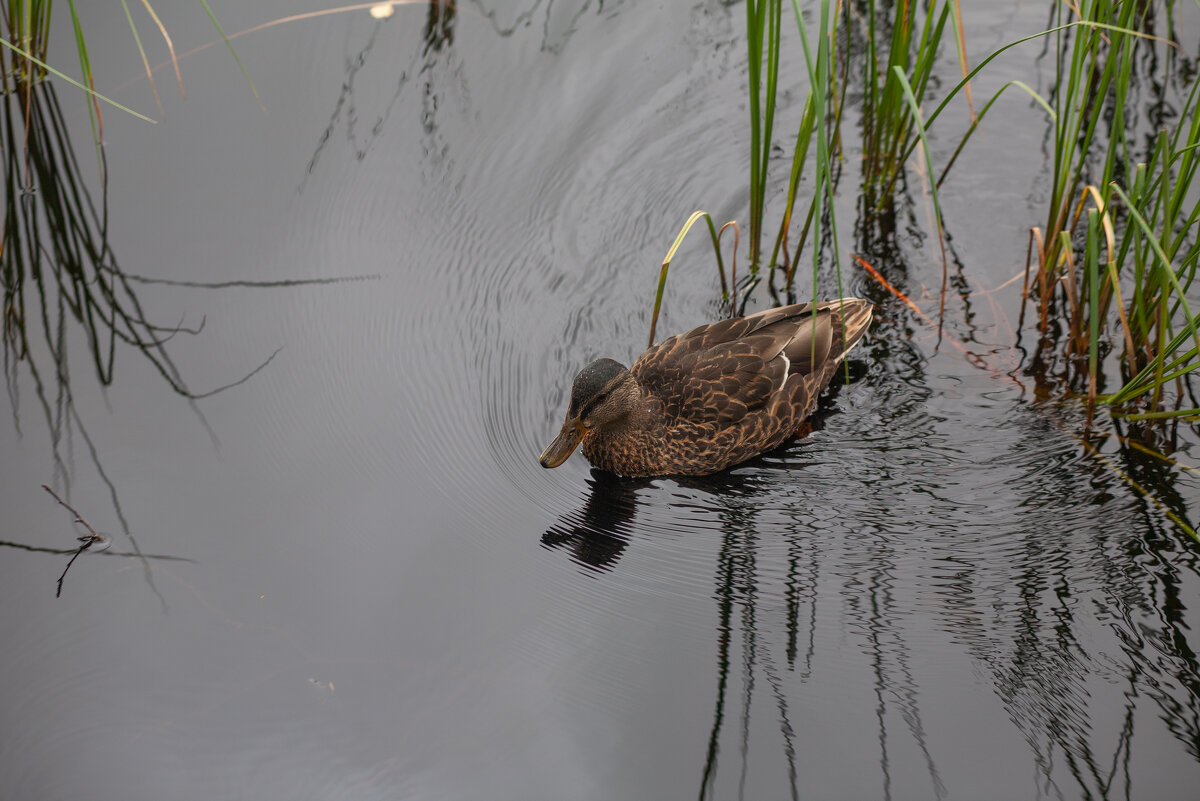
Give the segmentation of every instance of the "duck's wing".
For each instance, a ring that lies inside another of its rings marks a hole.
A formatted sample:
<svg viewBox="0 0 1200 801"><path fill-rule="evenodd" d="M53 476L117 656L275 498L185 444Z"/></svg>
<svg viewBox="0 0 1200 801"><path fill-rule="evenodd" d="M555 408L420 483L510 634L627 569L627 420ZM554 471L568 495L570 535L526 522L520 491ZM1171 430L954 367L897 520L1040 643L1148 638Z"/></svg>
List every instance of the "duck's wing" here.
<svg viewBox="0 0 1200 801"><path fill-rule="evenodd" d="M662 402L664 415L669 419L697 424L730 425L763 408L791 375L811 373L825 364L829 357L833 337L832 312L819 307L814 315L811 303L768 310L746 317L713 323L670 338L646 351L630 369L645 390Z"/></svg>

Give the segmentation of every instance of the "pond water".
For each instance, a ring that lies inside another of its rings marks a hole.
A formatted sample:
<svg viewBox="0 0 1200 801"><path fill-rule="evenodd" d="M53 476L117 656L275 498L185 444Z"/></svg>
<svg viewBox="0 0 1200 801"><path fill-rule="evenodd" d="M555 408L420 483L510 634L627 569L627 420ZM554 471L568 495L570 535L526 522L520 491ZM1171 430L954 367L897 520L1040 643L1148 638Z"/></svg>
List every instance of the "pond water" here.
<svg viewBox="0 0 1200 801"><path fill-rule="evenodd" d="M1170 464L1107 435L1084 447L1082 410L1040 401L1012 340L1028 229L1044 220L1046 146L1040 110L1014 93L967 151L944 192L956 271L944 340L860 270L844 263L841 291L877 302L876 324L819 410L810 436L711 479L622 481L591 472L580 455L547 472L536 457L560 424L572 375L594 357L635 358L645 341L658 262L693 209L744 222L749 202L744 7L734 3L531 2L414 6L378 21L362 9L287 22L235 40L266 114L221 45L182 58L185 102L168 67L155 73L166 116L157 125L105 111L109 258L131 283L150 322L205 327L166 343L180 382L199 394L261 370L236 387L189 403L145 354L117 343L112 386L100 385L82 328L66 327L67 367L57 369L38 322L28 335L43 393L25 361L10 368L11 423L0 425L0 644L0 799L151 799L1192 798L1200 775L1197 545L1169 517L1188 518L1200 498L1197 437L1181 428ZM892 282L933 311L942 271L918 175L912 172L893 250L872 254ZM674 263L659 331L665 335L720 317L719 287L703 235L692 234ZM121 14L86 19L98 90L150 114L154 102ZM965 3L972 58L1048 24L1047 5ZM1054 66L1035 44L998 61L979 81L977 98L1016 78L1045 90ZM853 114L838 212L843 250L866 250L871 236L857 216ZM85 101L64 85L58 93L84 181L97 186ZM215 38L201 6L156 3L181 53ZM114 544L77 559L54 595L79 531L41 484L50 484ZM321 5L211 3L230 33ZM944 163L966 124L964 111L932 143ZM804 89L788 85L780 130L794 130ZM71 33L61 16L52 55L71 65ZM781 150L768 207L777 215L786 163ZM835 297L839 283L827 260L815 292ZM801 53L788 52L782 75L802 76ZM939 68L945 88L957 80L953 52ZM772 303L762 286L748 308ZM1184 30L1200 30L1185 3Z"/></svg>

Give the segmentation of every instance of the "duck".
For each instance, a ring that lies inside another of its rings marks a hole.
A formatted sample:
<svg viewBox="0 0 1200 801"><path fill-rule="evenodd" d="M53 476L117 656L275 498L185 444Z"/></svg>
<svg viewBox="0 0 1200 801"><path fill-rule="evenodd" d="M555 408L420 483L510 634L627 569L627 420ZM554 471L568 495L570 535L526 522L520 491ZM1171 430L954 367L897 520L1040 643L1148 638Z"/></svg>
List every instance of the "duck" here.
<svg viewBox="0 0 1200 801"><path fill-rule="evenodd" d="M569 405L561 429L538 459L545 469L561 466L580 444L584 456L595 468L625 477L702 476L717 473L774 449L797 433L851 349L860 342L872 321L873 304L861 298L845 297L822 302L788 305L703 325L650 346L629 368L608 357L588 363L573 379Z"/></svg>

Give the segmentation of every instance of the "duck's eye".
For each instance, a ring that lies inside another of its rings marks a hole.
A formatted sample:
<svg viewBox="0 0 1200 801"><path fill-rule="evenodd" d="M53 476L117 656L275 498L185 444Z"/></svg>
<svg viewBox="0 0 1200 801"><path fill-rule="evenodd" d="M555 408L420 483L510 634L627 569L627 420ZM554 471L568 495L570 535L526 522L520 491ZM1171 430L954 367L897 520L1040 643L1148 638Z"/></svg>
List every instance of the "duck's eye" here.
<svg viewBox="0 0 1200 801"><path fill-rule="evenodd" d="M606 400L610 393L606 391L599 394L595 397L594 402L597 405L602 403Z"/></svg>

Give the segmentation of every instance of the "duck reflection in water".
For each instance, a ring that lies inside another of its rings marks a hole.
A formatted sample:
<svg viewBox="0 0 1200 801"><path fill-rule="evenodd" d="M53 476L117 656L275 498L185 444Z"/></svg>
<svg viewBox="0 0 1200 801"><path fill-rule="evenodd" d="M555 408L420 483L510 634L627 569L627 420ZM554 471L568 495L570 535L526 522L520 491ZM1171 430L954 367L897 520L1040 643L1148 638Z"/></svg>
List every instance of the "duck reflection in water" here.
<svg viewBox="0 0 1200 801"><path fill-rule="evenodd" d="M709 476L630 480L594 468L587 480L589 491L581 507L562 515L541 537L542 546L562 550L593 577L615 569L636 531L651 541L663 531L661 514L664 504L676 506L680 497L690 509L702 504L713 530L699 536L716 537L712 596L716 601L714 628L716 644L716 690L708 737L704 744L699 798L721 798L728 783L738 781L737 759L747 757L752 722L770 708L793 796L798 798L801 776L793 703L804 694L804 683L812 672L816 632L816 584L821 560L801 527L785 533L789 563L782 622L776 615L775 603L760 604L760 594L772 591L763 574L762 542L755 517L779 481L798 480L787 465L789 453L778 451ZM935 798L944 797L944 787L926 743L918 705L900 701L912 737L927 759ZM834 409L842 381L839 376L807 422L801 438L822 429ZM880 737L886 786L889 767L886 760L888 732L880 721ZM733 760L734 770L719 776L722 753ZM792 444L788 449L799 462L808 446ZM879 675L880 686L891 687L898 679L891 675ZM853 363L852 378L863 378L863 366ZM636 522L639 507L654 521ZM902 699L916 697L900 682ZM768 688L756 693L755 686Z"/></svg>
<svg viewBox="0 0 1200 801"><path fill-rule="evenodd" d="M628 544L637 503L637 491L650 486L651 482L645 479L624 479L594 468L587 482L590 491L582 508L564 515L542 535L541 541L544 547L569 549L571 558L582 566L598 571L611 570Z"/></svg>
<svg viewBox="0 0 1200 801"><path fill-rule="evenodd" d="M636 512L639 506L652 502L647 497L639 497L655 486L654 480L625 478L593 468L587 481L589 492L582 508L562 515L541 537L541 544L546 548L567 549L572 560L584 567L598 572L613 570L634 533ZM713 476L698 478L677 477L670 479L683 488L699 490L720 497L745 497L756 493L759 485L747 475L724 472Z"/></svg>

